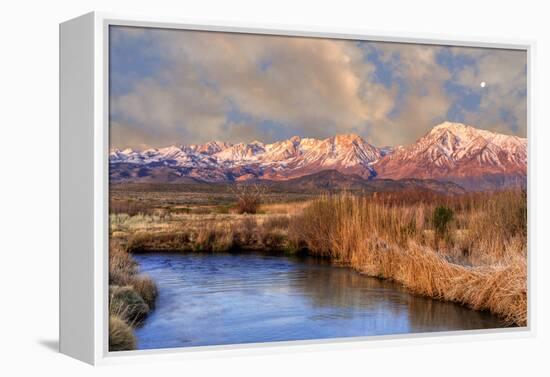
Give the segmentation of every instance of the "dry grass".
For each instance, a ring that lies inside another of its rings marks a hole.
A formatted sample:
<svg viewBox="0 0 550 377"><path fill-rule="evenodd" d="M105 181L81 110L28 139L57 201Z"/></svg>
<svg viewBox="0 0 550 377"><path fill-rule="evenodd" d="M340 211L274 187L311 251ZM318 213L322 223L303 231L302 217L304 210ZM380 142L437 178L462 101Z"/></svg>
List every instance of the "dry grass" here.
<svg viewBox="0 0 550 377"><path fill-rule="evenodd" d="M142 215L149 214L149 215L154 213L154 210L147 204L137 200L111 200L109 207L109 212L114 214L123 213L127 214L131 216L142 214Z"/></svg>
<svg viewBox="0 0 550 377"><path fill-rule="evenodd" d="M136 348L136 339L132 329L124 320L116 316L111 315L109 319L109 351L119 351L132 350Z"/></svg>
<svg viewBox="0 0 550 377"><path fill-rule="evenodd" d="M142 297L133 287L129 286L120 287L118 286L110 286L109 293L109 305L110 313L116 315L120 318L133 325L139 325L148 314L150 310L150 308Z"/></svg>
<svg viewBox="0 0 550 377"><path fill-rule="evenodd" d="M156 285L152 279L148 276L138 275L130 282L130 285L135 292L139 295L148 306L152 310L155 306L155 301L158 294L158 290Z"/></svg>
<svg viewBox="0 0 550 377"><path fill-rule="evenodd" d="M290 238L297 247L304 247L314 254L326 256L347 264L369 275L396 280L415 293L463 304L479 310L490 310L511 324L526 325L527 316L526 241L526 207L524 194L519 191L466 197L447 204L457 212L457 219L454 223L454 230L440 248L435 248L431 215L436 203L410 205L405 203L390 203L367 197L344 195L332 197L322 197L311 204L303 213L292 220Z"/></svg>
<svg viewBox="0 0 550 377"><path fill-rule="evenodd" d="M418 192L396 193L379 193L356 196L345 194L292 203L262 203L255 214L235 214L231 208L236 204L194 207L167 215L137 213L132 216L122 213L111 215L111 238L119 245L110 251L110 283L123 287L129 287L140 295L151 309L157 292L153 282L137 275L137 267L127 252L160 251L213 252L240 250L269 250L292 251L303 250L315 255L324 256L348 265L366 274L398 281L414 293L463 304L479 310L490 310L511 324L525 325L527 320L527 284L526 273L527 206L525 193L518 191L491 193L476 193L457 196L448 196ZM437 232L437 216L433 215L438 207L448 208L453 213L444 230Z"/></svg>
<svg viewBox="0 0 550 377"><path fill-rule="evenodd" d="M163 216L139 214L130 216L130 215L124 213L120 214L110 214L110 232L131 232L143 230L147 230L166 229L171 219L170 215Z"/></svg>
<svg viewBox="0 0 550 377"><path fill-rule="evenodd" d="M109 303L110 325L109 342L111 351L134 349L136 343L132 328L139 325L152 309L158 292L155 284L149 277L139 273L137 265L121 241L117 239L111 239L109 254Z"/></svg>
<svg viewBox="0 0 550 377"><path fill-rule="evenodd" d="M260 212L268 214L291 215L296 215L302 212L304 208L306 208L310 203L310 201L302 201L298 202L278 203L271 203L261 204L259 211Z"/></svg>
<svg viewBox="0 0 550 377"><path fill-rule="evenodd" d="M111 239L109 245L109 284L121 286L129 285L134 278L138 271L138 267L136 262L131 257L122 246L120 242L113 239Z"/></svg>
<svg viewBox="0 0 550 377"><path fill-rule="evenodd" d="M290 217L285 215L280 215L276 216L271 216L265 219L262 223L263 228L266 229L270 230L275 229L288 229L290 222Z"/></svg>
<svg viewBox="0 0 550 377"><path fill-rule="evenodd" d="M173 231L159 232L146 232L142 231L133 233L128 237L127 246L128 251L132 253L151 251L188 251L189 234L175 230L174 230Z"/></svg>
<svg viewBox="0 0 550 377"><path fill-rule="evenodd" d="M255 250L285 251L288 247L287 234L290 220L288 216L274 215L206 215L202 217L188 218L169 227L161 227L147 231L138 231L130 232L124 236L128 251L133 253L157 251L202 252L220 252L238 249Z"/></svg>

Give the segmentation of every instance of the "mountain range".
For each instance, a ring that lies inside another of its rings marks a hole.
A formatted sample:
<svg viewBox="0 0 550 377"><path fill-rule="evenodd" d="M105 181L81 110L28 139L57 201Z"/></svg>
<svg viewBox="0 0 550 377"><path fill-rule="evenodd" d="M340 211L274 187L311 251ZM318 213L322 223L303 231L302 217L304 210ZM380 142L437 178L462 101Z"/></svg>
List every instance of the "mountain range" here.
<svg viewBox="0 0 550 377"><path fill-rule="evenodd" d="M333 170L343 176L356 177L350 180L358 184L357 179L371 181L386 179L396 180L415 179L453 182L469 190L497 189L525 185L527 170L527 139L492 132L459 123L443 122L411 145L405 146L378 148L357 135L338 135L325 139L293 137L289 139L267 144L257 141L250 143L231 143L212 141L207 143L156 148L139 151L129 149L112 151L109 158L111 182L183 183L189 180L207 182L262 181L266 182L288 181L312 175L326 177L317 173Z"/></svg>

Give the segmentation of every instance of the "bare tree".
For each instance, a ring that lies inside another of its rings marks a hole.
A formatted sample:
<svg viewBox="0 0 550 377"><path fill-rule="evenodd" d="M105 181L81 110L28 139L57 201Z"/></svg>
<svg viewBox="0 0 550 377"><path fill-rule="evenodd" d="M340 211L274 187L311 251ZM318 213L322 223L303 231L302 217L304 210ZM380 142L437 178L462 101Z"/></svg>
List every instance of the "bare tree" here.
<svg viewBox="0 0 550 377"><path fill-rule="evenodd" d="M241 184L243 185L236 185L233 189L233 193L237 198L237 209L238 213L246 213L253 214L257 213L259 207L262 201L262 199L265 193L265 187L257 184L247 185Z"/></svg>

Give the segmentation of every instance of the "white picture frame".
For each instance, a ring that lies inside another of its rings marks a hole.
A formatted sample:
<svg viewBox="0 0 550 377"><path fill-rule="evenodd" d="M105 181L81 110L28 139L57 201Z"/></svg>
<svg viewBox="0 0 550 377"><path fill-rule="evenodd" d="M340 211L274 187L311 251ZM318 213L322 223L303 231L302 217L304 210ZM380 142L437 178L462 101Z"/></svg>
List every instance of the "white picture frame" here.
<svg viewBox="0 0 550 377"><path fill-rule="evenodd" d="M145 17L93 12L60 24L60 352L91 364L104 364L152 359L176 359L287 352L413 344L535 336L534 305L535 253L533 249L535 208L533 204L536 195L532 172L536 163L533 159L535 131L532 121L533 107L532 97L534 41L476 39L433 35L387 33L361 30L333 29L298 26L261 25ZM157 350L108 352L108 155L109 151L108 132L109 119L108 114L108 31L110 25L116 25L294 36L321 37L391 42L515 49L525 50L527 54L528 74L527 116L528 144L528 326L524 328L507 328L491 330L476 330L351 338L341 339L165 349Z"/></svg>

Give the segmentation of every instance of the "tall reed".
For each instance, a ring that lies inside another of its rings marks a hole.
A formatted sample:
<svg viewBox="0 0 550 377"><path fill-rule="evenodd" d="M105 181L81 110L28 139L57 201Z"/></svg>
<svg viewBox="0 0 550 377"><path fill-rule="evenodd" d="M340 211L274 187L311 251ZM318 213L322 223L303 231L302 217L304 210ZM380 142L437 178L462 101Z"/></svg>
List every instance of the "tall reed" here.
<svg viewBox="0 0 550 377"><path fill-rule="evenodd" d="M368 275L392 279L402 284L414 293L463 304L479 310L489 310L503 318L507 323L525 326L527 321L526 210L526 198L523 192L506 192L504 193L478 194L413 203L370 196L358 196L347 194L320 197L291 221L289 237L297 247L305 247L313 254L330 257L347 264ZM434 209L442 203L457 214L443 243L436 241L433 220Z"/></svg>

